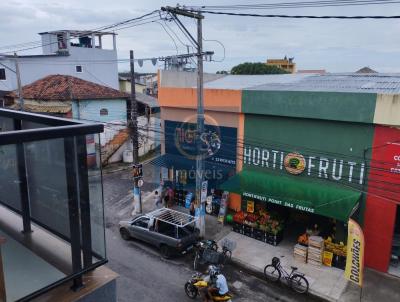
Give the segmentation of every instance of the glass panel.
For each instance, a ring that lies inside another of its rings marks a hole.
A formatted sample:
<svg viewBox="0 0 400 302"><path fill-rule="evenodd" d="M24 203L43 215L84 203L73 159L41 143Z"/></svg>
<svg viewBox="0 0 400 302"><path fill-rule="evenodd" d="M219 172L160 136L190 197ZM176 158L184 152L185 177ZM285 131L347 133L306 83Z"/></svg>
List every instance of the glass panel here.
<svg viewBox="0 0 400 302"><path fill-rule="evenodd" d="M106 258L105 243L105 236L104 213L103 193L100 153L100 139L99 134L86 135L86 146L88 170L89 188L90 210L91 228L92 248L94 253L103 258Z"/></svg>
<svg viewBox="0 0 400 302"><path fill-rule="evenodd" d="M15 210L19 211L21 208L19 179L17 157L17 145L2 145L0 148L0 202L10 207Z"/></svg>
<svg viewBox="0 0 400 302"><path fill-rule="evenodd" d="M44 224L52 230L57 232L69 238L70 232L69 227L67 183L65 165L64 138L30 142L25 144L28 180L31 208L31 216L39 222Z"/></svg>
<svg viewBox="0 0 400 302"><path fill-rule="evenodd" d="M10 131L14 130L14 123L13 119L5 117L0 117L0 132L6 131Z"/></svg>

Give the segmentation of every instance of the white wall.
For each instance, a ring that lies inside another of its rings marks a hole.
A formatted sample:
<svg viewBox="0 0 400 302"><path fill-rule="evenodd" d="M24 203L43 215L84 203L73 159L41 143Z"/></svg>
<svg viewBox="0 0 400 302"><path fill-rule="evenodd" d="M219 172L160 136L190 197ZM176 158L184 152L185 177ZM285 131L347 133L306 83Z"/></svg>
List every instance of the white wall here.
<svg viewBox="0 0 400 302"><path fill-rule="evenodd" d="M48 75L59 74L70 75L119 90L118 75L117 52L113 50L109 50L94 48L70 47L70 56L46 56L22 57L18 59L20 70L22 85L29 84ZM0 81L0 90L13 90L17 89L17 82L15 74L7 69L6 74L7 79L4 81ZM15 70L15 64L12 58L0 58L0 62ZM83 73L76 73L75 68L76 65L83 65ZM104 61L102 62L95 62L93 61Z"/></svg>

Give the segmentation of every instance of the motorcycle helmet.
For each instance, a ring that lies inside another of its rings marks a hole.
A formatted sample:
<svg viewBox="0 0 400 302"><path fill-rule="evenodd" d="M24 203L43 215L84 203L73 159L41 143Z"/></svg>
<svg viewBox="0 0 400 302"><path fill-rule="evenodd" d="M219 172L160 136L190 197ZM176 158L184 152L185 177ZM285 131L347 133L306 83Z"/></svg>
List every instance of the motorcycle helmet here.
<svg viewBox="0 0 400 302"><path fill-rule="evenodd" d="M208 271L207 269L209 275L211 276L209 277L214 277L218 275L219 272L217 267L214 265L209 265L208 267Z"/></svg>

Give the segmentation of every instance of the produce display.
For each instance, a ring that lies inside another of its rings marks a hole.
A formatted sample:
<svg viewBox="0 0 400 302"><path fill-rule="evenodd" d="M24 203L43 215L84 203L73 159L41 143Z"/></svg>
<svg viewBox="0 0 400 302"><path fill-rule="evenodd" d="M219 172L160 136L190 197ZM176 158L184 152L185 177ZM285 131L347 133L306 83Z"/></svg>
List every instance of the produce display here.
<svg viewBox="0 0 400 302"><path fill-rule="evenodd" d="M268 233L275 235L282 231L284 226L283 221L276 214L270 213L264 210L261 210L256 213L246 213L242 211L237 212L233 217L233 221L237 223L243 224Z"/></svg>
<svg viewBox="0 0 400 302"><path fill-rule="evenodd" d="M306 233L302 234L300 237L299 235L298 242L299 244L308 246L309 240L309 235Z"/></svg>
<svg viewBox="0 0 400 302"><path fill-rule="evenodd" d="M333 243L331 237L328 237L324 242L325 246L325 250L331 252L335 255L346 257L347 251L347 246L342 243L342 242L338 244L339 243Z"/></svg>

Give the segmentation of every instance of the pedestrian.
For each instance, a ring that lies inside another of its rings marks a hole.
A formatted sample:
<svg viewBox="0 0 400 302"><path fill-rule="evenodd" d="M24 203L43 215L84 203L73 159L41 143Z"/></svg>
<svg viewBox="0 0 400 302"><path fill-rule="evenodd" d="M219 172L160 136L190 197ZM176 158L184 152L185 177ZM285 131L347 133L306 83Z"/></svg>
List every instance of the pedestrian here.
<svg viewBox="0 0 400 302"><path fill-rule="evenodd" d="M167 205L168 207L172 207L173 206L174 198L174 191L171 187L167 187L167 190L166 195L168 196Z"/></svg>
<svg viewBox="0 0 400 302"><path fill-rule="evenodd" d="M155 193L154 198L156 208L159 208L161 204L161 197L156 189Z"/></svg>
<svg viewBox="0 0 400 302"><path fill-rule="evenodd" d="M189 212L191 216L195 216L195 200L196 199L192 198L189 209Z"/></svg>

